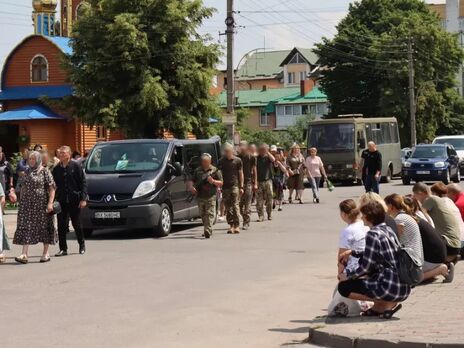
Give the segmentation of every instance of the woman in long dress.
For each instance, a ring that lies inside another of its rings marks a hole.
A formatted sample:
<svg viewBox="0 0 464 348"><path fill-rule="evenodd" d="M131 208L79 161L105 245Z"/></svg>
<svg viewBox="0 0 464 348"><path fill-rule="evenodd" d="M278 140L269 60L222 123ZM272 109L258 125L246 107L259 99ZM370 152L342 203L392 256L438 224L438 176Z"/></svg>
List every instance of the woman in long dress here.
<svg viewBox="0 0 464 348"><path fill-rule="evenodd" d="M41 156L39 152L34 151L29 154L28 161L28 168L25 174L23 182L21 186L21 199L19 204L17 230L14 237L13 244L22 245L22 254L14 259L18 262L24 264L28 263L28 253L29 245L34 245L39 243L43 243L43 253L40 262L47 262L51 260L48 251L50 244L55 244L57 239L57 233L53 221L53 205L55 194L55 184L52 175L48 169L43 166Z"/></svg>
<svg viewBox="0 0 464 348"><path fill-rule="evenodd" d="M303 203L302 199L304 188L305 163L305 159L301 152L299 145L295 144L291 147L290 153L287 158L287 164L288 176L287 184L289 191L289 203L292 203L292 199L293 193L296 190L295 200L299 201L301 205Z"/></svg>

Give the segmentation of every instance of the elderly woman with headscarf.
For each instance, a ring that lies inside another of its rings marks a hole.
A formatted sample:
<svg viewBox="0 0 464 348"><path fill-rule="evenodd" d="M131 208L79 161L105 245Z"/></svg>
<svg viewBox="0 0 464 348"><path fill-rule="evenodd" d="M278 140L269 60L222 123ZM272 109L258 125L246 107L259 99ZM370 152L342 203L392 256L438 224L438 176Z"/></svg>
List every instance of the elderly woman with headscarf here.
<svg viewBox="0 0 464 348"><path fill-rule="evenodd" d="M22 254L14 259L18 262L24 264L28 263L28 246L43 243L43 253L40 262L47 262L51 260L48 251L50 244L54 245L57 239L57 235L53 220L53 205L55 194L55 184L52 175L49 170L43 166L41 156L39 152L33 151L28 155L28 165L21 188L21 198L19 206L17 228L14 238L13 243L18 245L22 245Z"/></svg>
<svg viewBox="0 0 464 348"><path fill-rule="evenodd" d="M305 163L305 159L298 144L294 144L291 149L286 161L287 166L288 174L287 186L289 190L289 203L292 203L292 199L293 193L296 190L295 200L299 201L300 204L303 204L302 199L304 188Z"/></svg>

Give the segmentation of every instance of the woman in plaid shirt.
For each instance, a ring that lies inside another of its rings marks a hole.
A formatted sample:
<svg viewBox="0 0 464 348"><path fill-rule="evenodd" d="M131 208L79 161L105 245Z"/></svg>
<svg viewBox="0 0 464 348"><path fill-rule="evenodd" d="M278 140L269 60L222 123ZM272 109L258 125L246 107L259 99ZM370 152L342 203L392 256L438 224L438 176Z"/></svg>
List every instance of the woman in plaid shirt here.
<svg viewBox="0 0 464 348"><path fill-rule="evenodd" d="M340 262L345 264L350 256L360 257L359 266L355 271L348 270L344 273L339 274L340 282L338 288L339 293L343 296L351 299L365 301L374 301L374 306L362 314L366 316L378 316L382 318L389 319L402 307L401 302L406 300L411 291L410 286L401 282L398 275L397 266L397 254L399 247L393 232L385 223L385 209L379 202L372 202L360 207L364 223L371 228L366 237L366 244L364 252L359 253L349 250L340 255Z"/></svg>

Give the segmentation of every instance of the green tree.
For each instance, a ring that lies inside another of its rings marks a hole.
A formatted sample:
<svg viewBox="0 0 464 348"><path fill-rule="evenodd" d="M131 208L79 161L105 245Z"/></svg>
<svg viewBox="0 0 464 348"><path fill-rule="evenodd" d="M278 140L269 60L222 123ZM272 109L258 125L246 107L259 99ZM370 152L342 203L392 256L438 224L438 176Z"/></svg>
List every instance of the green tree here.
<svg viewBox="0 0 464 348"><path fill-rule="evenodd" d="M125 128L131 137L154 137L166 128L181 138L190 130L198 136L205 136L209 128L208 118L218 113L215 100L209 93L219 55L218 45L211 44L210 38L200 35L197 31L203 20L211 16L214 9L203 7L201 0L88 0L89 4L73 28L73 53L66 63L76 93L64 102L74 108L78 118L91 125L102 124L109 128Z"/></svg>
<svg viewBox="0 0 464 348"><path fill-rule="evenodd" d="M364 0L351 4L348 15L339 23L337 35L332 39L325 38L317 47L321 65L326 67L321 84L331 103L331 118L341 114L362 113L367 117L396 116L400 124L402 142L410 143L407 43L410 38L414 48L414 61L417 103L417 121L418 139L423 140L433 137L439 128L448 127L452 124L449 120L456 119L458 109L452 105L460 100L455 88L455 78L464 57L456 37L446 32L442 27L438 17L422 0Z"/></svg>

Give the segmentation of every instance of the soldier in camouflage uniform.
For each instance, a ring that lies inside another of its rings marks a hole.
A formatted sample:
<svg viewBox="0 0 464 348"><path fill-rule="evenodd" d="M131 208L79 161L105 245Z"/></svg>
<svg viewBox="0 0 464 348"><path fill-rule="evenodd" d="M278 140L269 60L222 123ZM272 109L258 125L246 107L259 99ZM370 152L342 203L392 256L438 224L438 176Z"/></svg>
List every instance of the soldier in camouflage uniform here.
<svg viewBox="0 0 464 348"><path fill-rule="evenodd" d="M211 155L207 154L203 154L201 157L201 166L195 170L192 180L193 184L191 191L197 198L198 205L201 218L204 225L204 236L207 240L212 234L212 228L216 214L217 192L217 188L222 186L223 182L221 172L215 167L211 165Z"/></svg>
<svg viewBox="0 0 464 348"><path fill-rule="evenodd" d="M268 220L272 220L273 198L273 194L272 167L275 160L274 156L269 152L269 146L266 144L262 144L259 148L257 160L257 175L258 187L256 203L258 215L259 217L258 222L264 221L264 204L266 207L266 209Z"/></svg>
<svg viewBox="0 0 464 348"><path fill-rule="evenodd" d="M243 185L244 181L243 177L242 160L234 155L234 150L232 144L226 144L224 147L224 155L219 162L219 168L221 169L223 176L223 187L222 191L223 197L223 201L225 206L227 222L230 226L230 227L227 233L230 234L234 233L236 234L240 233L239 223L240 225L240 213L239 202L240 196L244 194L244 189Z"/></svg>
<svg viewBox="0 0 464 348"><path fill-rule="evenodd" d="M256 162L256 158L251 152L247 142L243 140L240 144L240 153L238 156L242 161L243 170L244 178L244 192L240 199L240 212L242 216L243 220L243 230L247 230L250 225L251 217L250 219L253 193L257 191L257 181Z"/></svg>

